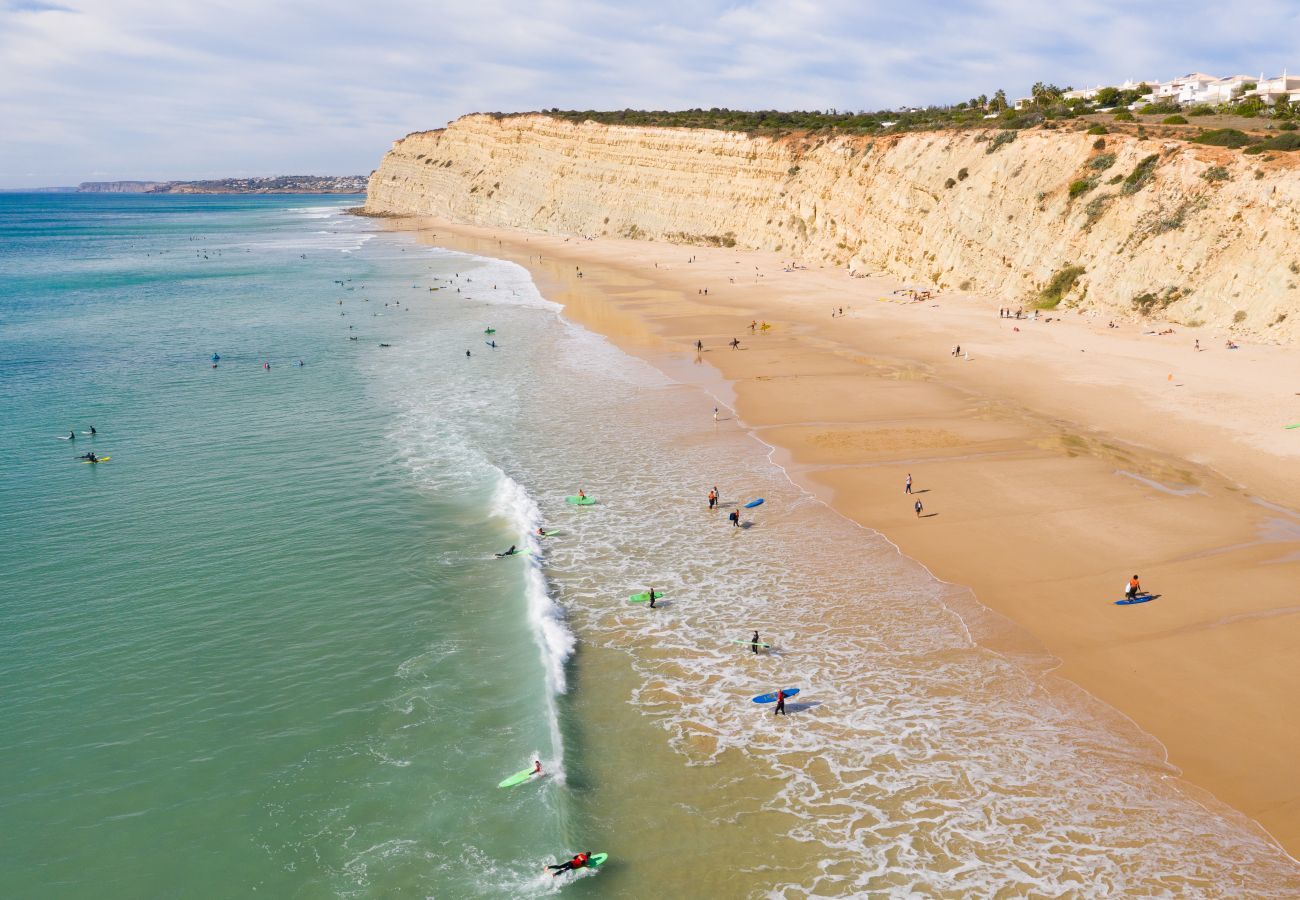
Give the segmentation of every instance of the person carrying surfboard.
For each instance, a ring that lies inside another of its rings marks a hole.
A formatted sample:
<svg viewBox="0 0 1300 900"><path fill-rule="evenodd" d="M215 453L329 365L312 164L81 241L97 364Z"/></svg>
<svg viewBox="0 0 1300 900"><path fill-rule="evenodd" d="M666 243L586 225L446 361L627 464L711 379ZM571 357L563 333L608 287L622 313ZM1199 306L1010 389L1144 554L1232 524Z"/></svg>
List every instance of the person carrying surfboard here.
<svg viewBox="0 0 1300 900"><path fill-rule="evenodd" d="M1138 575L1134 574L1125 587L1125 599L1130 600L1134 600L1142 590Z"/></svg>
<svg viewBox="0 0 1300 900"><path fill-rule="evenodd" d="M756 629L753 634L751 645L751 649L754 654L758 654L759 650L759 644L760 642L759 633Z"/></svg>
<svg viewBox="0 0 1300 900"><path fill-rule="evenodd" d="M729 515L729 519L734 527L739 527L740 521L739 523L740 516L739 511L733 509Z"/></svg>
<svg viewBox="0 0 1300 900"><path fill-rule="evenodd" d="M551 870L552 877L556 876L562 872L566 871L575 870L585 867L592 854L590 850L575 855L572 859L561 864L553 865L548 865L547 868Z"/></svg>
<svg viewBox="0 0 1300 900"><path fill-rule="evenodd" d="M779 689L776 694L776 707L773 715L788 715L785 710L785 703L786 695L783 689Z"/></svg>
<svg viewBox="0 0 1300 900"><path fill-rule="evenodd" d="M648 589L647 594L649 598L649 608L655 608L655 600L657 596L662 596L656 594L653 587Z"/></svg>

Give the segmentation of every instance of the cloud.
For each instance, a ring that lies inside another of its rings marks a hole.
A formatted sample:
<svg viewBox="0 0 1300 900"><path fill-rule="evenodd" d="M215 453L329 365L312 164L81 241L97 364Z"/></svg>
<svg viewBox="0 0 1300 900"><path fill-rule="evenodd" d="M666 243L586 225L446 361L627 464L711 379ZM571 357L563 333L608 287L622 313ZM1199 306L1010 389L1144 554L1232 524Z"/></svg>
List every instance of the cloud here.
<svg viewBox="0 0 1300 900"><path fill-rule="evenodd" d="M74 183L95 170L113 178L163 178L287 172L356 173L370 170L393 138L473 112L544 108L703 107L864 109L956 101L1001 88L1020 96L1037 80L1076 85L1170 76L1198 69L1216 74L1274 72L1289 64L1300 22L1298 0L1256 0L1248 17L1223 4L1153 0L1140 6L1115 0L961 0L888 3L877 0L671 0L635 4L610 0L483 0L474 3L412 0L320 0L309 5L246 0L214 0L201 4L159 4L154 0L0 0L0 115L6 138L0 145L0 185Z"/></svg>

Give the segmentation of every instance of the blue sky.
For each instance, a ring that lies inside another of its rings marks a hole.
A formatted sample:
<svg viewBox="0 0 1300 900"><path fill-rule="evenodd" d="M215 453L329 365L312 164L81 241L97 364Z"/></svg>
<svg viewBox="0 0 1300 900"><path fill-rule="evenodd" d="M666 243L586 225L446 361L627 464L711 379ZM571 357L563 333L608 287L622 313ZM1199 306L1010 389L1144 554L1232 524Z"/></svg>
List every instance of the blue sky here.
<svg viewBox="0 0 1300 900"><path fill-rule="evenodd" d="M0 187L72 184L85 180L194 178L266 174L362 174L373 168L393 138L437 126L468 112L561 108L742 108L863 109L957 101L1003 88L1014 97L1039 79L1064 86L1172 76L1195 70L1219 75L1300 70L1300 0L1255 0L1250 4L1106 0L909 0L803 0L611 2L604 0L466 0L369 0L160 2L156 0L0 0Z"/></svg>

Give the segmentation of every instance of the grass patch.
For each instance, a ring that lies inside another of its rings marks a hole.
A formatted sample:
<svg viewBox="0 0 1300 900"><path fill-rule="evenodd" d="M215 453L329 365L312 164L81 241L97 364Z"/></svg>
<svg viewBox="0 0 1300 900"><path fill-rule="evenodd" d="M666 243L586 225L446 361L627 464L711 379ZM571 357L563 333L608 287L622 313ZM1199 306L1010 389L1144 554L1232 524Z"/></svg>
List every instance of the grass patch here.
<svg viewBox="0 0 1300 900"><path fill-rule="evenodd" d="M1222 128L1203 132L1190 140L1191 142L1214 146L1226 147L1232 149L1240 148L1252 143L1252 138L1240 130L1231 128Z"/></svg>
<svg viewBox="0 0 1300 900"><path fill-rule="evenodd" d="M1188 120L1181 114L1176 114L1165 117L1162 121L1162 124L1167 125L1184 125L1188 124Z"/></svg>
<svg viewBox="0 0 1300 900"><path fill-rule="evenodd" d="M1095 197L1089 202L1085 208L1085 212L1086 216L1083 228L1089 228L1102 216L1109 205L1115 198L1115 194L1102 194Z"/></svg>
<svg viewBox="0 0 1300 900"><path fill-rule="evenodd" d="M1153 176L1159 156L1153 154L1143 159L1124 180L1121 193L1125 195L1135 194L1148 184Z"/></svg>
<svg viewBox="0 0 1300 900"><path fill-rule="evenodd" d="M1071 182L1068 188L1069 197L1073 199L1091 190L1096 186L1096 182L1095 178L1090 178L1086 179L1079 179Z"/></svg>
<svg viewBox="0 0 1300 900"><path fill-rule="evenodd" d="M1042 309L1055 309L1064 297L1072 290L1080 276L1084 274L1085 268L1078 266L1068 266L1057 271L1048 284L1039 294L1033 306Z"/></svg>
<svg viewBox="0 0 1300 900"><path fill-rule="evenodd" d="M1006 130L998 132L995 136L991 138L988 145L985 150L986 154L992 154L1007 144L1014 142L1016 138L1016 132L1013 130Z"/></svg>
<svg viewBox="0 0 1300 900"><path fill-rule="evenodd" d="M1109 131L1103 124L1097 124L1087 129L1086 134L1091 135L1104 135L1109 133Z"/></svg>
<svg viewBox="0 0 1300 900"><path fill-rule="evenodd" d="M1208 168L1200 177L1211 183L1222 182L1230 180L1230 175L1226 167L1215 165Z"/></svg>
<svg viewBox="0 0 1300 900"><path fill-rule="evenodd" d="M1116 156L1113 152L1106 154L1101 154L1089 160L1087 164L1089 168L1099 171L1103 171L1112 167L1116 160Z"/></svg>

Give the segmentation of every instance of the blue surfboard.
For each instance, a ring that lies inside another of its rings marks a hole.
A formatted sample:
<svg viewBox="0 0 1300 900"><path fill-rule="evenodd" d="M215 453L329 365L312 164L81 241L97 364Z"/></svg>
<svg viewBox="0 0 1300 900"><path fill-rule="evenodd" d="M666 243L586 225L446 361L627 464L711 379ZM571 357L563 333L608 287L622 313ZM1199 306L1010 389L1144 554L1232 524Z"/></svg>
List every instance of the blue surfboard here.
<svg viewBox="0 0 1300 900"><path fill-rule="evenodd" d="M1147 594L1143 594L1131 599L1127 598L1115 601L1115 605L1133 605L1148 602L1154 599L1154 596Z"/></svg>
<svg viewBox="0 0 1300 900"><path fill-rule="evenodd" d="M765 502L763 498L759 498L744 504L744 508L753 508L763 504Z"/></svg>
<svg viewBox="0 0 1300 900"><path fill-rule="evenodd" d="M775 703L777 700L776 692L760 695L752 698L752 702L761 704L768 703ZM800 688L792 688L783 690L787 699L796 695L800 692Z"/></svg>

